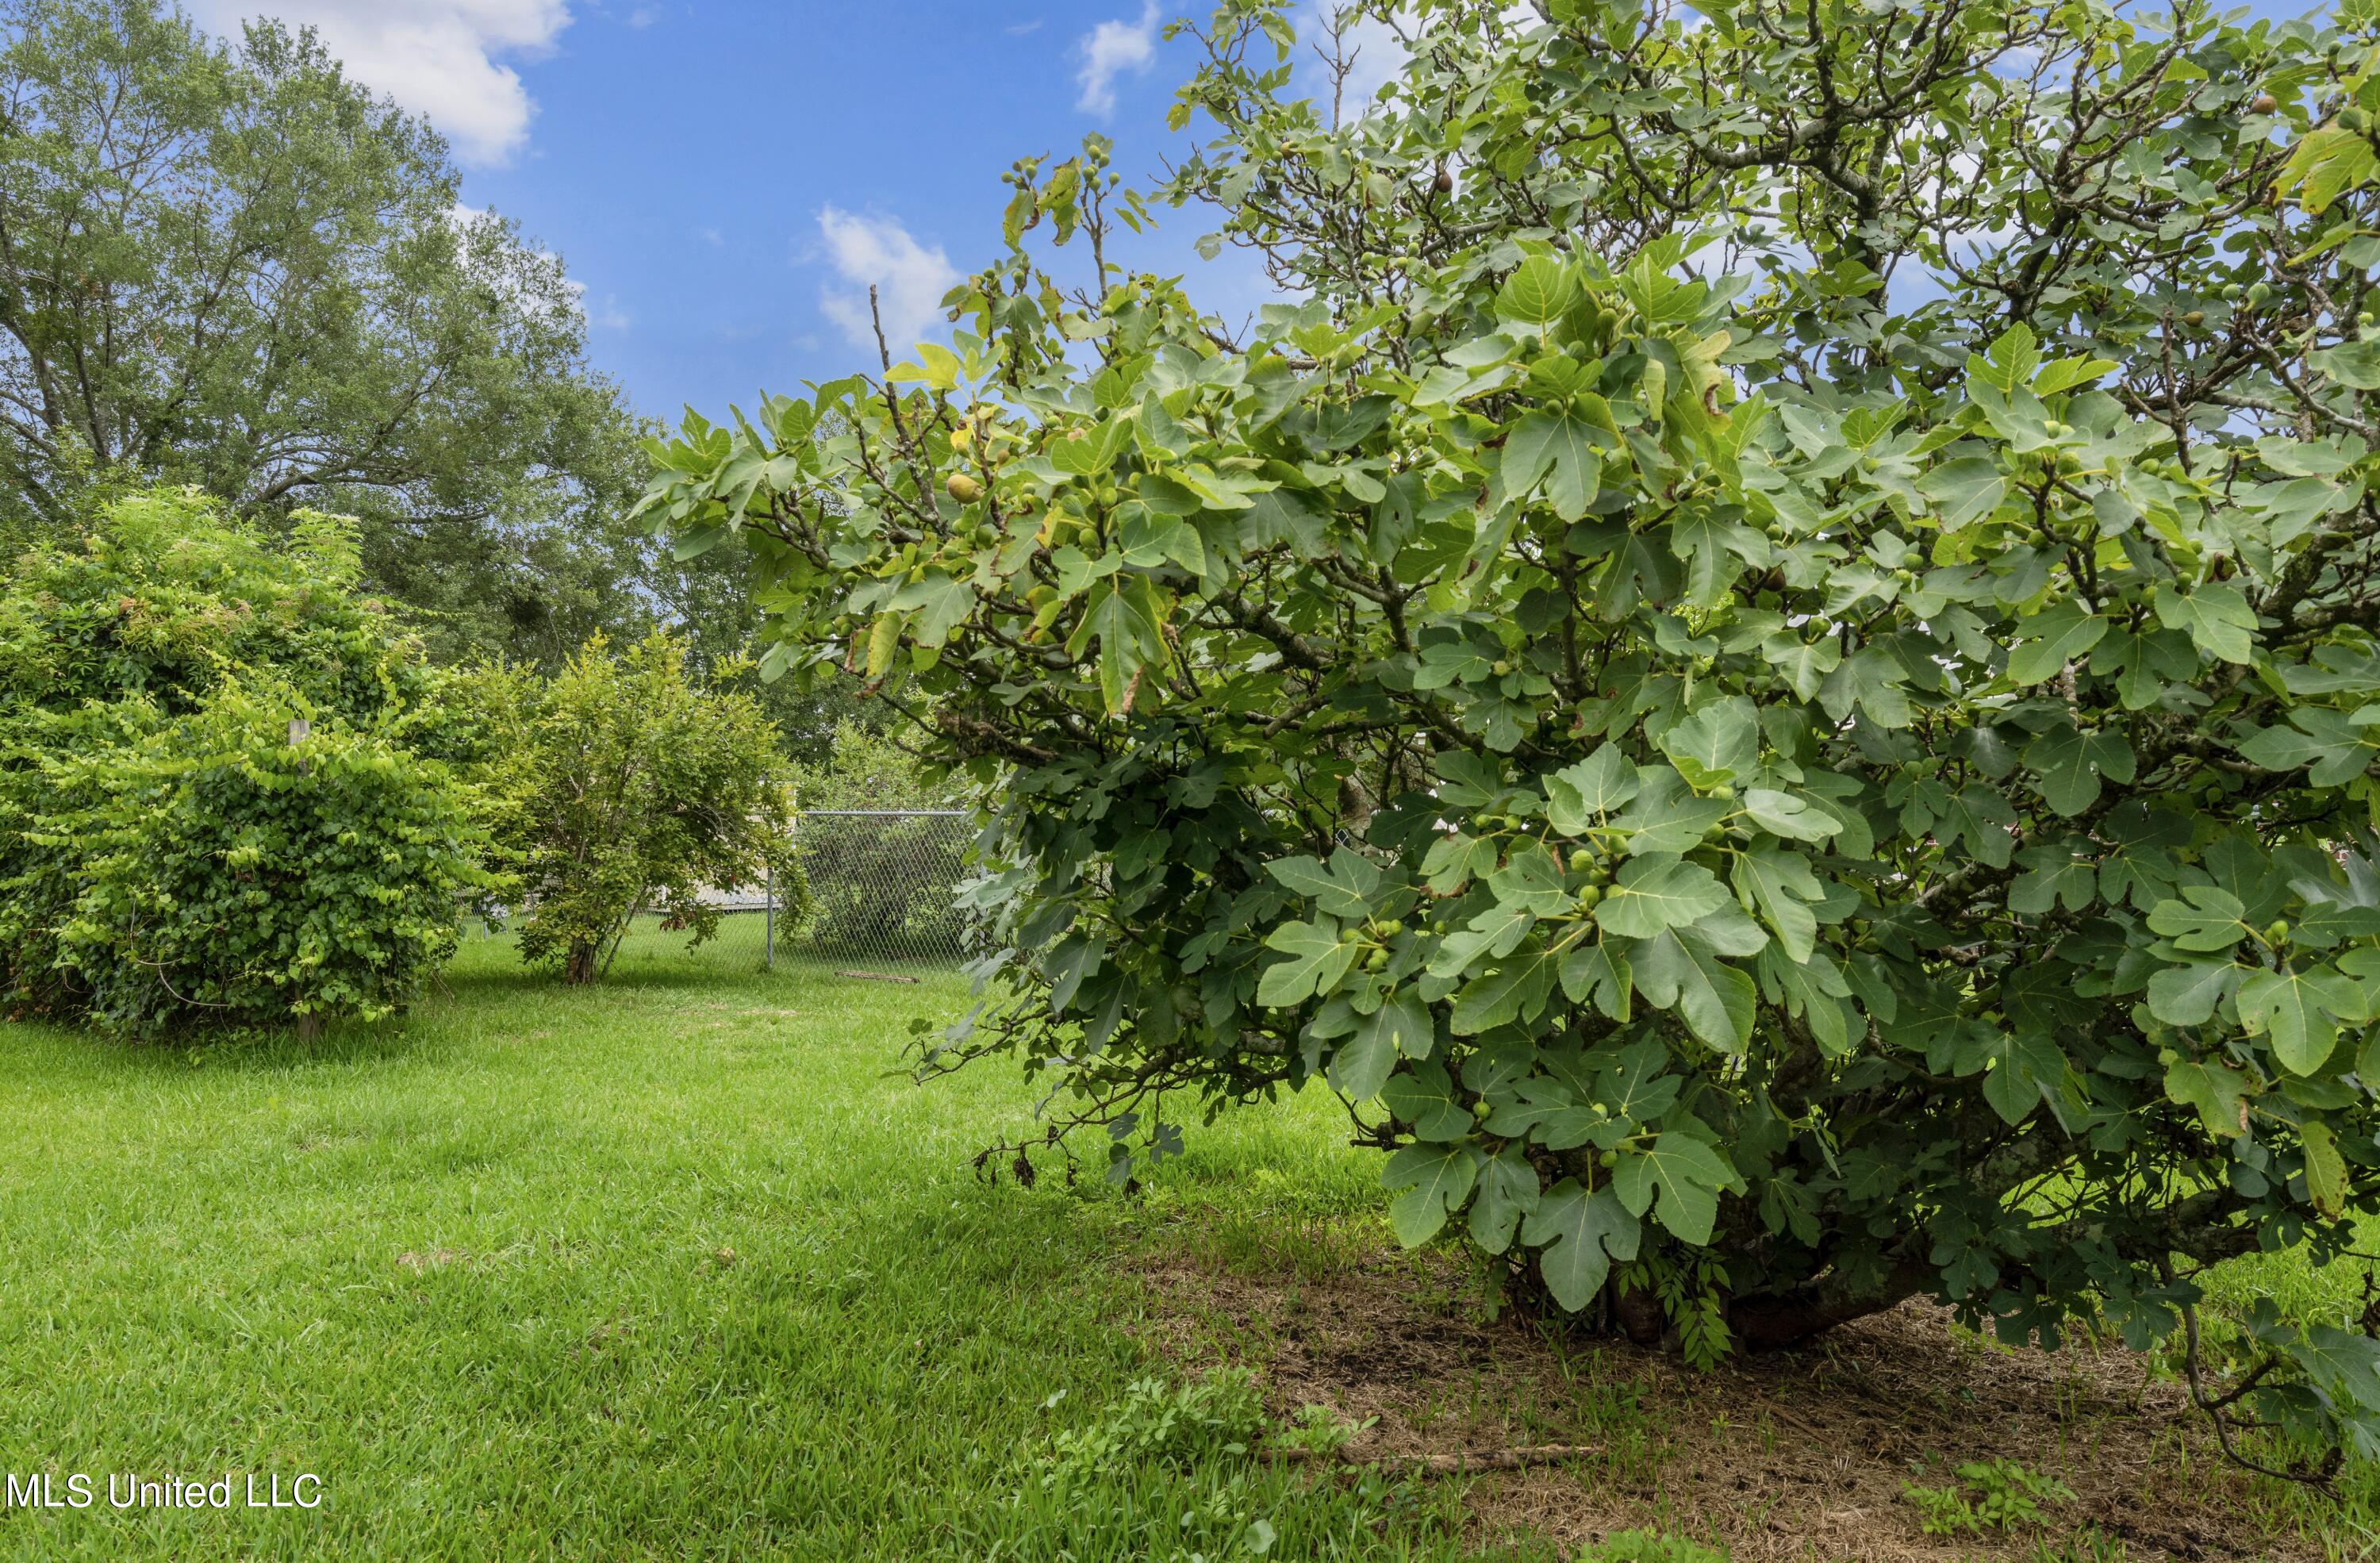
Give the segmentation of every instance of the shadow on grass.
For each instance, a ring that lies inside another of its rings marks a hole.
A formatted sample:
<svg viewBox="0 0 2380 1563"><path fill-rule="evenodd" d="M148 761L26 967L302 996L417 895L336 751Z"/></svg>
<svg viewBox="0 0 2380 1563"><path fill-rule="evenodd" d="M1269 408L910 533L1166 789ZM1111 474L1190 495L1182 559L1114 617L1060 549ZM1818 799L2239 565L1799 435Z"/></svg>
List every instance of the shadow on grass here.
<svg viewBox="0 0 2380 1563"><path fill-rule="evenodd" d="M59 1026L42 1027L79 1052L82 1064L131 1075L188 1074L196 1070L267 1073L292 1073L407 1060L421 1055L421 1038L402 1014L376 1023L334 1021L317 1039L300 1039L294 1028L226 1028L145 1041Z"/></svg>
<svg viewBox="0 0 2380 1563"><path fill-rule="evenodd" d="M737 975L692 966L648 967L641 964L616 972L594 984L575 986L565 983L554 969L524 965L478 970L449 970L441 975L439 987L416 1008L422 1013L434 1013L481 1000L497 1000L536 994L549 1000L601 1000L607 993L681 988L696 992L744 987L745 979Z"/></svg>
<svg viewBox="0 0 2380 1563"><path fill-rule="evenodd" d="M558 1002L601 1001L608 995L740 996L760 1000L780 998L812 986L849 987L852 979L823 964L791 968L782 962L774 971L723 970L693 964L623 966L595 984L566 986L555 974L539 969L448 974L444 979L446 992L431 995L416 1010L425 1013L481 999L493 1000L535 992ZM946 971L922 975L910 991L941 999L965 996L965 979Z"/></svg>
<svg viewBox="0 0 2380 1563"><path fill-rule="evenodd" d="M210 1028L142 1041L34 1021L13 1028L20 1037L42 1037L59 1064L91 1080L156 1080L210 1071L259 1075L318 1074L402 1063L435 1063L468 1047L480 1026L519 1027L531 1004L579 1025L601 1022L607 1007L650 1017L684 1008L745 1007L766 1012L820 989L861 989L914 998L919 1007L953 1019L968 1003L966 978L946 967L924 966L872 975L910 976L915 982L882 985L853 981L834 961L808 953L781 955L773 970L747 963L741 951L686 950L678 940L661 950L633 939L608 977L591 986L570 987L550 968L523 965L510 939L470 939L444 969L426 982L406 1012L381 1021L332 1020L317 1038L303 1039L294 1025Z"/></svg>

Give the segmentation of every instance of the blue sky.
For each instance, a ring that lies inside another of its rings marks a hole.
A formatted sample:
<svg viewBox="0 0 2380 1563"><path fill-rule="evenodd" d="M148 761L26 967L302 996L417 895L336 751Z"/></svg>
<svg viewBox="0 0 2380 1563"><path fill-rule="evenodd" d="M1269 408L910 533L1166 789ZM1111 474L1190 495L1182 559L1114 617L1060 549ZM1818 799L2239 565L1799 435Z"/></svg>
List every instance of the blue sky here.
<svg viewBox="0 0 2380 1563"><path fill-rule="evenodd" d="M1118 170L1144 188L1156 182L1164 154L1187 143L1163 127L1173 90L1194 70L1193 43L1160 39L1160 21L1203 0L183 0L203 23L225 31L260 11L315 28L356 76L431 120L450 139L465 173L464 201L516 218L528 236L562 255L584 293L592 357L644 413L674 421L686 403L707 414L876 362L855 334L869 280L892 301L896 353L912 338L946 330L931 304L951 281L998 256L1002 171L1019 155L1067 154L1093 129L1114 138ZM1229 318L1249 314L1268 294L1261 273L1241 252L1203 263L1192 249L1212 215L1193 207L1120 257L1130 264L1192 275L1192 296ZM1359 74L1383 76L1394 58L1378 32ZM2302 15L2306 0L2250 0L2255 15Z"/></svg>
<svg viewBox="0 0 2380 1563"><path fill-rule="evenodd" d="M998 254L1002 172L1017 155L1068 151L1091 129L1112 135L1126 180L1153 184L1164 150L1184 144L1162 127L1172 91L1191 71L1190 45L1159 39L1160 14L1133 0L971 5L914 0L188 0L203 21L223 29L258 9L315 26L353 73L431 118L452 140L465 173L465 202L512 215L533 240L560 253L584 291L592 356L644 412L674 420L686 402L709 414L861 364L850 330L868 280L877 280L911 322L947 330L927 306L951 280ZM1242 257L1203 266L1190 247L1212 224L1196 210L1177 213L1135 263L1202 272L1201 299L1253 307L1261 281Z"/></svg>

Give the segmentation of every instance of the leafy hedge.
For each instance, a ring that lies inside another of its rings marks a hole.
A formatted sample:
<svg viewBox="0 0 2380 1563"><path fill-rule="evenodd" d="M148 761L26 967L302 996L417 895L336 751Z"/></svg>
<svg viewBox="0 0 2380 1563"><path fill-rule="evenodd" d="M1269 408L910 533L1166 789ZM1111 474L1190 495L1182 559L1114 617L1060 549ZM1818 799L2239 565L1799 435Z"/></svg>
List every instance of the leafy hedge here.
<svg viewBox="0 0 2380 1563"><path fill-rule="evenodd" d="M55 928L60 965L75 976L89 1020L111 1031L149 1036L198 1021L260 1024L296 1015L387 1016L452 951L458 936L457 898L498 883L479 860L487 831L475 822L476 796L443 762L423 758L382 733L331 721L293 745L285 737L292 712L305 709L281 690L225 686L198 709L130 743L70 755L42 769L59 802L31 818L27 834L71 861L79 889Z"/></svg>
<svg viewBox="0 0 2380 1563"><path fill-rule="evenodd" d="M461 900L499 887L483 864L485 796L466 776L489 745L468 679L429 669L404 626L358 591L353 532L335 517L300 516L285 543L226 522L196 492L164 490L112 505L78 547L41 550L18 562L0 594L0 963L13 1009L145 1036L187 1027L393 1012L454 944ZM301 717L312 732L293 745L290 722Z"/></svg>

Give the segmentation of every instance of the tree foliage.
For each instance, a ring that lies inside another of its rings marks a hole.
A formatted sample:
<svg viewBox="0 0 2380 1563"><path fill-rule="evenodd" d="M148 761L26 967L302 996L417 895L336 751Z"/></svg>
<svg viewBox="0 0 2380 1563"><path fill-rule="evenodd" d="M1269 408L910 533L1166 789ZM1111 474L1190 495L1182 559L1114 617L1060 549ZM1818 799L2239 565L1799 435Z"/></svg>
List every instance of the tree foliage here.
<svg viewBox="0 0 2380 1563"><path fill-rule="evenodd" d="M1105 171L1105 150L1017 166L1004 258L955 291L953 343L716 426L690 416L647 503L687 547L733 529L769 563L775 670L863 672L995 809L986 908L1006 945L986 1010L928 1052L929 1068L1017 1054L1050 1085L1059 1116L1170 1149L1184 1096L1210 1109L1308 1085L1336 1090L1383 1161L1391 1218L1407 1243L1460 1231L1535 1302L1697 1352L1791 1342L1915 1293L2051 1344L2079 1316L2145 1345L2185 1318L2196 1268L2262 1247L2338 1254L2380 1201L2380 869L2375 425L2374 15L2362 1L2313 24L1961 0L1892 6L1431 0L1382 13L1408 46L1398 79L1335 120L1313 104L1282 6L1234 0L1217 10L1176 115L1217 128L1168 185L1300 292L1235 333L1164 280L1110 265L1106 239L1148 209ZM2270 1360L2221 1411L2370 1445L2380 1356L2362 1334L2265 1324ZM1070 291L1026 236L1088 248Z"/></svg>
<svg viewBox="0 0 2380 1563"><path fill-rule="evenodd" d="M753 645L767 624L771 589L763 563L732 539L721 538L718 544L681 558L658 550L646 581L647 594L663 628L686 641L691 668L710 679L752 694L774 728L807 806L829 806L812 788L840 789L847 754L858 753L902 758L885 734L901 719L880 703L862 698L866 680L849 672L813 682L762 676L752 656ZM639 466L640 483L649 466Z"/></svg>
<svg viewBox="0 0 2380 1563"><path fill-rule="evenodd" d="M491 648L555 661L594 628L632 621L644 550L621 520L641 479L635 418L584 361L585 318L559 259L528 245L509 222L457 206L458 177L432 131L347 79L310 35L258 23L237 49L218 44L162 0L11 0L0 8L0 528L19 538L68 536L88 514L90 490L116 493L152 482L197 483L248 514L278 515L304 504L358 515L369 577L432 614L424 628L443 649Z"/></svg>
<svg viewBox="0 0 2380 1563"><path fill-rule="evenodd" d="M392 1013L454 946L459 898L492 891L475 771L489 731L451 676L425 667L419 643L379 604L359 595L353 524L301 514L285 547L228 524L194 491L164 491L115 503L80 550L37 550L19 562L0 591L0 955L13 1008L142 1036L194 1027Z"/></svg>
<svg viewBox="0 0 2380 1563"><path fill-rule="evenodd" d="M616 652L599 636L570 659L548 685L524 684L510 783L517 809L508 831L531 903L519 939L524 960L558 966L570 983L593 982L637 915L659 913L666 927L689 931L691 947L715 935L722 913L713 892L775 881L779 904L798 915L802 903L799 877L792 859L790 806L773 730L750 694L730 686L740 669L722 668L718 685L689 670L686 643L655 632Z"/></svg>
<svg viewBox="0 0 2380 1563"><path fill-rule="evenodd" d="M824 745L826 756L820 762L795 761L786 769L796 806L804 809L858 810L941 810L965 806L965 791L946 779L935 779L897 735L882 732L854 719L836 724Z"/></svg>

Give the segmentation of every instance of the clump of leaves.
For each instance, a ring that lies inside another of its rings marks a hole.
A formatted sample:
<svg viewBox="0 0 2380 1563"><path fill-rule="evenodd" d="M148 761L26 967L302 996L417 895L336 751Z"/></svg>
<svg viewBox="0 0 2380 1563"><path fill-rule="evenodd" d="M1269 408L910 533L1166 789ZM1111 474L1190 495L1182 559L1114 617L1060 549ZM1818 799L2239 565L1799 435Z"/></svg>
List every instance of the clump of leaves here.
<svg viewBox="0 0 2380 1563"><path fill-rule="evenodd" d="M1336 1455L1379 1420L1375 1415L1359 1421L1343 1416L1336 1408L1325 1404L1308 1403L1300 1407L1293 1421L1275 1430L1275 1442L1316 1455Z"/></svg>
<svg viewBox="0 0 2380 1563"><path fill-rule="evenodd" d="M686 549L740 533L773 582L767 664L803 680L854 671L913 721L911 740L993 808L976 906L1000 934L983 1011L923 1051L927 1072L1018 1056L1050 1085L1060 1123L1104 1130L1124 1177L1139 1130L1306 1087L1343 1099L1409 1245L1459 1234L1547 1310L1654 1340L1678 1320L1613 1284L1642 1255L1718 1263L1725 1339L1772 1349L1924 1293L2009 1339L2057 1343L2074 1316L2105 1318L2136 1348L2180 1328L2198 1267L2264 1248L2338 1253L2380 1203L2380 725L2378 164L2353 151L2380 99L2380 20L2367 0L2289 29L2236 21L2194 0L2166 12L1937 0L1891 6L1424 0L1399 12L1412 52L1379 96L1332 116L1298 94L1285 6L1233 0L1189 32L1206 61L1177 106L1215 129L1168 186L1295 291L1241 330L1200 312L1173 281L1117 271L1105 238L1142 212L1095 139L1074 160L1017 165L1002 259L952 292L953 339L719 426L689 417L645 503ZM2289 1339L2241 1409L2376 1447L2380 1344L2340 1331Z"/></svg>
<svg viewBox="0 0 2380 1563"><path fill-rule="evenodd" d="M1708 1368L1727 1357L1732 1344L1726 1321L1728 1278L1725 1267L1708 1254L1674 1259L1655 1251L1621 1266L1613 1278L1621 1299L1634 1291L1649 1291L1658 1302L1681 1354L1691 1365Z"/></svg>
<svg viewBox="0 0 2380 1563"><path fill-rule="evenodd" d="M1020 1473L1025 1488L1014 1501L1054 1505L1109 1536L1132 1532L1146 1545L1149 1556L1190 1560L1268 1555L1276 1540L1275 1526L1261 1511L1245 1463L1268 1425L1253 1374L1243 1368L1217 1368L1192 1383L1173 1387L1155 1375L1133 1380L1118 1405L1087 1427L1061 1430L1020 1459ZM1167 1482L1153 1503L1119 1506L1117 1489L1144 1470L1160 1472Z"/></svg>
<svg viewBox="0 0 2380 1563"><path fill-rule="evenodd" d="M1628 1531L1614 1533L1579 1554L1578 1563L1727 1563L1727 1554L1681 1537L1647 1532Z"/></svg>
<svg viewBox="0 0 2380 1563"><path fill-rule="evenodd" d="M2067 1484L1998 1456L1986 1460L1964 1463L1956 1468L1957 1484L1933 1487L1903 1482L1902 1496L1922 1510L1921 1529L1929 1535L2010 1530L2046 1523L2042 1507L2072 1500L2074 1494Z"/></svg>
<svg viewBox="0 0 2380 1563"><path fill-rule="evenodd" d="M1261 1398L1250 1370L1218 1367L1193 1383L1174 1387L1157 1376L1144 1376L1128 1384L1123 1400L1104 1417L1086 1428L1062 1430L1052 1435L1047 1448L1028 1456L1027 1469L1034 1482L1053 1488L1108 1472L1118 1465L1150 1461L1180 1465L1220 1455L1243 1456L1251 1450L1267 1427Z"/></svg>

